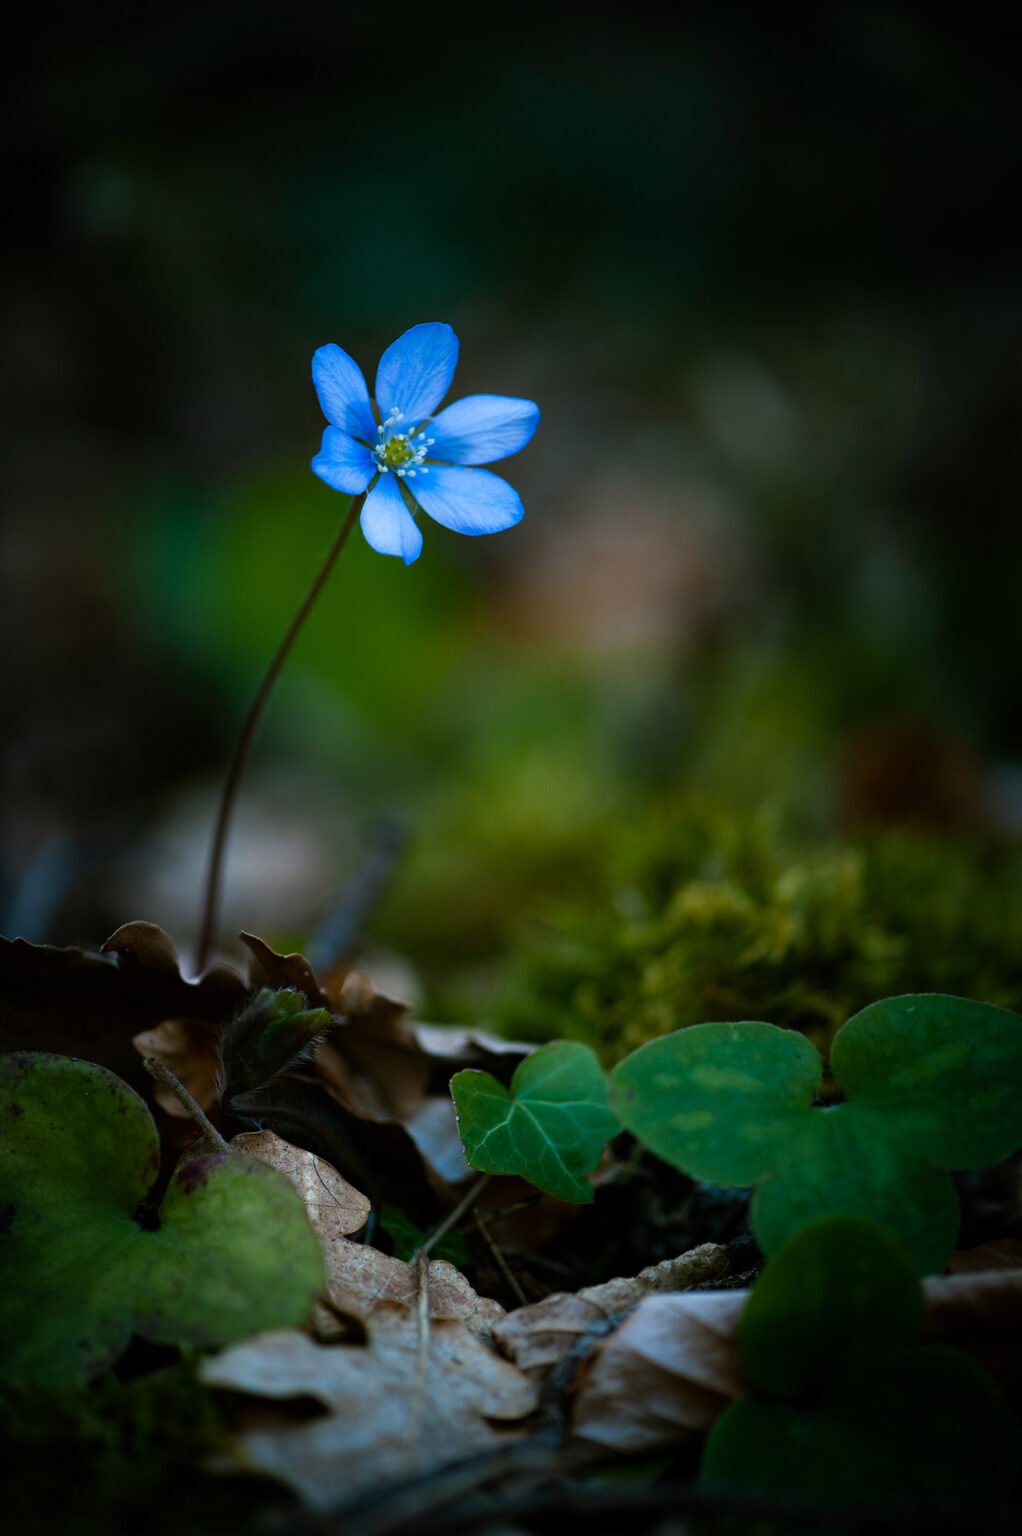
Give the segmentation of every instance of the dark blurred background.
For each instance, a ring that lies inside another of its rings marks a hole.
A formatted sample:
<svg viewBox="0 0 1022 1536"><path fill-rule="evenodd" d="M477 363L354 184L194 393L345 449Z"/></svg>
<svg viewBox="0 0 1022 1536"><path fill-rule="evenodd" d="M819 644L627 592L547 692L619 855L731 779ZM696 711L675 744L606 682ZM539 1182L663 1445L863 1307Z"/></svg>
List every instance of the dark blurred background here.
<svg viewBox="0 0 1022 1536"><path fill-rule="evenodd" d="M444 8L241 3L99 4L59 18L41 9L23 22L7 66L4 414L8 451L2 546L2 928L37 940L96 942L129 917L161 921L188 951L218 777L257 677L336 528L345 503L308 472L323 424L308 375L314 347L336 340L372 374L382 347L418 320L449 320L463 343L454 397L477 390L535 397L544 419L533 445L503 467L528 509L518 530L468 541L428 523L423 558L412 568L349 548L282 681L245 788L230 864L225 927L307 944L371 859L381 817L399 818L410 838L373 931L396 981L456 1010L453 962L498 959L524 909L564 884L583 883L601 838L680 786L709 791L748 815L770 809L810 840L901 822L1013 842L1022 826L1022 651L1017 638L1022 301L1015 225L1022 118L1010 8L903 5L480 8L471 18Z"/></svg>

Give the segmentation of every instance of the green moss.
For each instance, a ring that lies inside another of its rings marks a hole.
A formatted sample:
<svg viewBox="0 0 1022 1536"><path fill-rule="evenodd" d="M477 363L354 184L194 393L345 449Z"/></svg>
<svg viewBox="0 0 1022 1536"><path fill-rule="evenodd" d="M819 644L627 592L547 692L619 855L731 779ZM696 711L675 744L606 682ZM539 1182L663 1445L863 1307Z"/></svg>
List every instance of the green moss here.
<svg viewBox="0 0 1022 1536"><path fill-rule="evenodd" d="M211 1392L198 1380L192 1365L186 1362L159 1369L131 1381L109 1374L85 1388L59 1392L6 1388L0 1391L0 1481L4 1488L6 1528L25 1536L35 1532L61 1531L62 1536L108 1536L112 1532L146 1531L149 1536L217 1536L266 1503L280 1500L278 1492L260 1481L245 1482L204 1473L203 1461L225 1445L225 1432Z"/></svg>
<svg viewBox="0 0 1022 1536"><path fill-rule="evenodd" d="M879 997L903 992L942 991L1018 1009L1022 1003L1022 860L1013 852L899 832L808 852L788 845L766 819L737 819L709 805L691 801L649 817L613 839L602 880L588 898L554 906L522 937L500 1005L502 1027L537 1040L563 1034L593 1044L608 1064L649 1039L689 1024L713 1020L761 1019L799 1029L826 1052L834 1031L854 1012Z"/></svg>

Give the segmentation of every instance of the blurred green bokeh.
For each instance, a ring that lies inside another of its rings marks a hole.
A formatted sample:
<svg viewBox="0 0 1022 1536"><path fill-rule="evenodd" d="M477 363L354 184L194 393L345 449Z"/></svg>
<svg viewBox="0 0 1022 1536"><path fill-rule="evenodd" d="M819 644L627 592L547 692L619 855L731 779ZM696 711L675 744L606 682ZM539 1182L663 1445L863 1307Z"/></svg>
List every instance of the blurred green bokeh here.
<svg viewBox="0 0 1022 1536"><path fill-rule="evenodd" d="M768 815L795 858L902 824L977 849L1012 846L1022 823L1016 586L1022 555L1017 452L1022 301L1011 198L1022 128L1006 18L990 7L948 18L912 4L858 4L772 15L755 6L531 10L454 27L416 11L231 1L130 8L106 2L59 30L26 21L27 48L9 65L14 239L6 262L8 422L13 444L0 585L12 664L0 685L7 731L0 756L5 920L36 938L97 939L127 915L168 921L185 947L192 938L195 878L216 783L249 694L345 509L307 470L323 426L307 374L314 347L337 340L365 366L409 323L447 318L463 340L454 396L479 390L535 397L545 416L533 446L505 466L528 511L513 534L470 542L428 524L423 558L409 571L352 541L290 663L261 735L238 846L240 924L264 823L268 864L293 844L298 870L276 897L271 868L259 920L301 942L359 869L374 816L397 812L413 836L370 934L413 962L429 1006L466 1015L497 1009L514 934L553 899L605 901L615 836L678 794L704 789L739 820ZM322 868L302 883L302 836L319 844Z"/></svg>

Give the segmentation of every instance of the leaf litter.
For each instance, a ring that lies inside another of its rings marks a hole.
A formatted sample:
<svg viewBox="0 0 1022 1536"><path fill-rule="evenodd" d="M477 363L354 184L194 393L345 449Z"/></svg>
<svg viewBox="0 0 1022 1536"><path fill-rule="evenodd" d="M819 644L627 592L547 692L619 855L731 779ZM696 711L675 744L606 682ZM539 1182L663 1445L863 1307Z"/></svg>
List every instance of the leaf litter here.
<svg viewBox="0 0 1022 1536"><path fill-rule="evenodd" d="M323 1255L324 1288L305 1324L242 1338L203 1365L204 1380L226 1395L236 1432L236 1466L261 1470L291 1488L311 1510L336 1510L393 1483L430 1475L474 1455L530 1441L551 1379L578 1358L563 1382L562 1431L567 1454L577 1459L658 1454L702 1434L746 1388L736 1336L749 1291L726 1289L727 1253L711 1243L625 1278L554 1294L508 1312L443 1260L405 1262L364 1242L375 1198L321 1155L266 1128L234 1135L231 1148L283 1175L298 1190ZM3 942L0 975L11 982L3 1040L94 1054L136 1080L143 1055L157 1055L217 1118L220 1036L262 986L290 990L329 1015L329 1034L310 1059L283 1073L295 1098L328 1104L410 1177L415 1169L434 1199L450 1204L469 1175L445 1085L452 1072L469 1068L505 1086L530 1049L477 1031L417 1024L401 1005L377 994L368 977L341 967L320 981L302 955L281 955L249 935L249 973L218 965L194 982L183 976L170 940L151 924L129 924L98 953ZM954 1255L951 1273L926 1280L927 1336L968 1348L1010 1387L1022 1376L1022 1262L1010 1245L996 1255ZM157 1089L157 1103L183 1128L181 1105ZM318 1403L319 1417L295 1421L294 1399ZM52 981L64 1008L38 1005ZM264 1404L255 1420L245 1405Z"/></svg>

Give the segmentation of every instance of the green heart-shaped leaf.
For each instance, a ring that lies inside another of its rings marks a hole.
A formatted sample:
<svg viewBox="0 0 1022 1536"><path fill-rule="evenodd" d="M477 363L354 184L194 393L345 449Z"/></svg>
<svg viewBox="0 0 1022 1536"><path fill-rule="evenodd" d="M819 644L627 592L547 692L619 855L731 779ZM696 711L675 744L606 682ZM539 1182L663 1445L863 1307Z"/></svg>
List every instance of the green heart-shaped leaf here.
<svg viewBox="0 0 1022 1536"><path fill-rule="evenodd" d="M0 1059L0 1295L0 1370L8 1381L54 1387L76 1384L110 1366L136 1332L157 1342L209 1347L264 1330L302 1322L324 1282L320 1249L295 1189L263 1164L230 1152L195 1158L176 1171L158 1215L148 1209L148 1195L159 1165L159 1139L149 1111L134 1090L102 1067L67 1057L21 1053Z"/></svg>
<svg viewBox="0 0 1022 1536"><path fill-rule="evenodd" d="M771 1174L756 1186L750 1207L750 1222L763 1251L772 1255L800 1228L829 1214L867 1217L894 1230L915 1258L919 1273L939 1272L954 1246L960 1221L956 1192L947 1174L915 1158L892 1136L889 1117L856 1102L806 1110L778 1153Z"/></svg>
<svg viewBox="0 0 1022 1536"><path fill-rule="evenodd" d="M620 1128L610 1105L607 1080L592 1049L576 1042L556 1041L537 1050L522 1061L512 1077L509 1091L489 1073L467 1069L456 1074L451 1083L460 1134L469 1164L483 1172L519 1175L554 1196L567 1201L590 1202L594 1192L584 1176L595 1169L606 1141Z"/></svg>
<svg viewBox="0 0 1022 1536"><path fill-rule="evenodd" d="M833 1217L812 1223L788 1241L758 1279L739 1320L738 1339L744 1372L753 1390L775 1397L800 1397L822 1385L850 1348L857 1348L864 1335L874 1345L898 1346L912 1341L921 1329L924 1312L922 1289L907 1248L893 1234L873 1221L852 1217Z"/></svg>
<svg viewBox="0 0 1022 1536"><path fill-rule="evenodd" d="M988 1379L968 1356L942 1346L915 1346L872 1359L869 1373L839 1373L819 1403L795 1405L745 1397L730 1405L712 1427L705 1448L700 1478L704 1486L776 1499L782 1507L802 1500L822 1510L835 1505L863 1509L902 1503L933 1508L949 1501L967 1508L996 1504L1012 1487L1017 1461L1017 1437L1013 1420Z"/></svg>
<svg viewBox="0 0 1022 1536"><path fill-rule="evenodd" d="M858 1012L835 1036L831 1057L832 1070L850 1100L882 1110L897 1142L918 1157L944 1168L965 1169L986 1166L1009 1156L1022 1142L1022 1017L995 1006L938 994L924 994L883 999Z"/></svg>
<svg viewBox="0 0 1022 1536"><path fill-rule="evenodd" d="M972 1505L976 1495L993 1502L1013 1485L1018 1453L1018 1432L1009 1411L976 1363L956 1350L914 1343L924 1315L922 1290L907 1249L890 1233L870 1221L840 1217L816 1222L796 1235L767 1266L742 1314L737 1335L743 1369L752 1387L770 1398L745 1397L732 1404L714 1425L705 1448L700 1480L706 1485L820 1507L939 1503L951 1499Z"/></svg>
<svg viewBox="0 0 1022 1536"><path fill-rule="evenodd" d="M703 1024L651 1041L621 1062L612 1074L613 1103L623 1124L664 1160L682 1166L692 1176L727 1185L751 1186L775 1168L785 1146L799 1130L821 1080L822 1064L817 1050L803 1035L758 1022Z"/></svg>
<svg viewBox="0 0 1022 1536"><path fill-rule="evenodd" d="M760 1023L701 1024L648 1043L623 1061L612 1074L612 1100L623 1124L660 1156L693 1175L724 1184L757 1185L750 1212L753 1229L765 1252L772 1253L800 1226L833 1212L873 1218L897 1230L923 1273L941 1269L953 1247L958 1227L957 1201L950 1179L940 1169L978 1166L1005 1156L1022 1142L1022 1018L996 1007L935 994L887 999L862 1011L836 1037L831 1063L848 1102L822 1108L811 1105L822 1067L814 1048L800 1035Z"/></svg>

